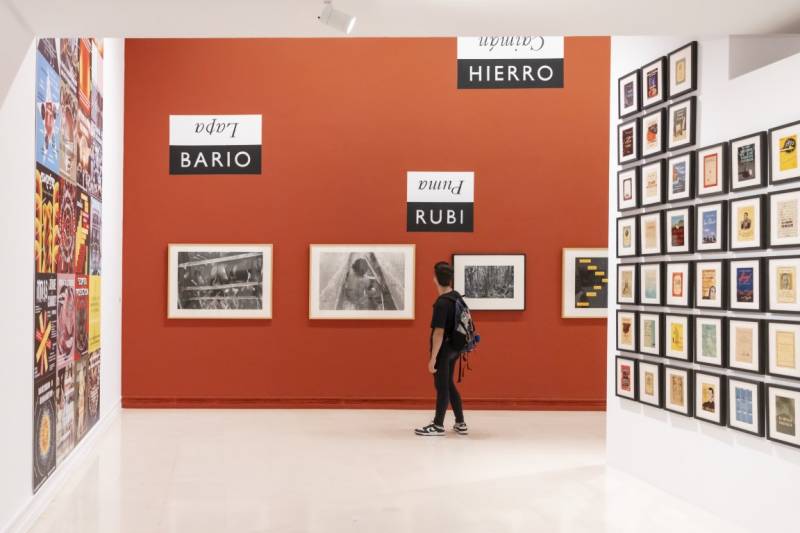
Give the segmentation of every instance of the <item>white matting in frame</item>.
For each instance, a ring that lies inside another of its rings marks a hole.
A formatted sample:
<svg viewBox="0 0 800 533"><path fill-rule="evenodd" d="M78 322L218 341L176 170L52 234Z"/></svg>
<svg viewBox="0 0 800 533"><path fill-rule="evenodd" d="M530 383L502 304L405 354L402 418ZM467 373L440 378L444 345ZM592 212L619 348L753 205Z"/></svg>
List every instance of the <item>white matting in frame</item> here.
<svg viewBox="0 0 800 533"><path fill-rule="evenodd" d="M453 254L454 281L453 288L460 293L471 310L487 310L520 311L525 310L526 272L526 255L519 253L508 254Z"/></svg>

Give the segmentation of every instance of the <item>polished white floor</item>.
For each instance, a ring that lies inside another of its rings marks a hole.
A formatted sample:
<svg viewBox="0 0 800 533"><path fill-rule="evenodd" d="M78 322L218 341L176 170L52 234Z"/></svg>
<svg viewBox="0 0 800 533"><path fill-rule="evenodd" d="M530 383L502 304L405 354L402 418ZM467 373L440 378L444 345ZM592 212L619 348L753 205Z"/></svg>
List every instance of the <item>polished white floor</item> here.
<svg viewBox="0 0 800 533"><path fill-rule="evenodd" d="M250 532L301 533L334 532L395 533L459 532L500 533L511 532L708 533L741 531L693 506L604 466L604 413L468 412L471 436L415 437L410 429L428 420L431 413L410 411L281 410L124 410L89 458L68 480L31 531L67 533L116 532Z"/></svg>

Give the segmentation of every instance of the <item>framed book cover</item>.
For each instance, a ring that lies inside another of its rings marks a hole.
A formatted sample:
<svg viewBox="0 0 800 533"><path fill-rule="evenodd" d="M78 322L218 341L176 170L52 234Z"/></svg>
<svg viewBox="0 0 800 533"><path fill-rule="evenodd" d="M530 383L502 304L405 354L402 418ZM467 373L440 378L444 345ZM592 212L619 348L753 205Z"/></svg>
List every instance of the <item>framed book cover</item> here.
<svg viewBox="0 0 800 533"><path fill-rule="evenodd" d="M694 210L691 206L679 207L681 208L670 209L665 211L665 227L667 234L665 235L666 249L666 254L676 254L693 253L694 238L693 221Z"/></svg>
<svg viewBox="0 0 800 533"><path fill-rule="evenodd" d="M640 139L639 140L640 123L638 119L634 119L618 126L618 163L621 165L635 161L639 159Z"/></svg>
<svg viewBox="0 0 800 533"><path fill-rule="evenodd" d="M764 387L763 383L748 380L733 376L729 376L727 385L728 397L728 427L760 437L764 437Z"/></svg>
<svg viewBox="0 0 800 533"><path fill-rule="evenodd" d="M651 406L660 408L663 404L663 388L662 384L663 376L663 365L646 361L640 360L637 364L638 390L640 402Z"/></svg>
<svg viewBox="0 0 800 533"><path fill-rule="evenodd" d="M663 355L668 358L691 362L692 358L693 337L692 332L693 320L690 315L668 314L664 314L662 323L664 334L664 344Z"/></svg>
<svg viewBox="0 0 800 533"><path fill-rule="evenodd" d="M637 322L637 313L633 311L629 311L617 310L617 351L637 352L637 334L636 330Z"/></svg>
<svg viewBox="0 0 800 533"><path fill-rule="evenodd" d="M784 248L800 246L800 189L795 189L768 194L768 246L775 248Z"/></svg>
<svg viewBox="0 0 800 533"><path fill-rule="evenodd" d="M698 205L695 207L696 213L695 217L696 223L696 241L695 250L698 252L718 252L727 250L727 209L728 203L724 201Z"/></svg>
<svg viewBox="0 0 800 533"><path fill-rule="evenodd" d="M800 428L797 417L800 412L800 389L792 388L775 384L766 384L766 414L767 426L766 435L767 439L800 449Z"/></svg>
<svg viewBox="0 0 800 533"><path fill-rule="evenodd" d="M662 277L663 273L663 267L661 262L654 263L641 263L639 266L639 286L640 290L639 297L639 305L644 305L659 306L663 305Z"/></svg>
<svg viewBox="0 0 800 533"><path fill-rule="evenodd" d="M704 316L699 315L695 317L694 328L694 362L701 364L719 367L724 367L726 358L727 348L726 344L727 338L725 327L726 323L724 317Z"/></svg>
<svg viewBox="0 0 800 533"><path fill-rule="evenodd" d="M702 371L694 371L695 405L694 410L695 414L695 418L718 425L724 426L726 423L727 407L726 403L727 397L726 387L727 383L725 376L709 373Z"/></svg>
<svg viewBox="0 0 800 533"><path fill-rule="evenodd" d="M690 151L667 159L667 168L666 172L667 192L666 196L667 202L675 202L692 199L694 194L695 172L695 151Z"/></svg>
<svg viewBox="0 0 800 533"><path fill-rule="evenodd" d="M635 305L638 301L638 265L634 263L617 264L617 303L624 305Z"/></svg>
<svg viewBox="0 0 800 533"><path fill-rule="evenodd" d="M691 307L693 292L693 270L692 272L693 263L686 261L681 261L677 262L666 262L664 270L665 296L665 305L671 307Z"/></svg>
<svg viewBox="0 0 800 533"><path fill-rule="evenodd" d="M721 143L698 149L696 153L697 177L697 191L696 195L700 197L724 194L727 192L728 179L728 143Z"/></svg>
<svg viewBox="0 0 800 533"><path fill-rule="evenodd" d="M695 292L695 298L694 300L696 308L714 309L720 310L725 309L725 304L726 286L725 281L726 267L725 260L714 260L712 261L697 261L695 264L695 278L694 282Z"/></svg>
<svg viewBox="0 0 800 533"><path fill-rule="evenodd" d="M616 396L630 400L637 400L637 375L636 370L637 360L620 356L616 356Z"/></svg>
<svg viewBox="0 0 800 533"><path fill-rule="evenodd" d="M647 355L660 356L661 354L662 335L661 330L661 315L657 313L641 312L638 314L639 352Z"/></svg>
<svg viewBox="0 0 800 533"><path fill-rule="evenodd" d="M768 278L767 303L767 311L781 313L800 313L800 291L798 291L798 273L800 273L800 257L796 256L786 257L773 257L767 258L767 274Z"/></svg>
<svg viewBox="0 0 800 533"><path fill-rule="evenodd" d="M640 244L639 248L641 256L654 255L662 255L664 250L663 229L663 221L664 219L663 212L659 211L658 212L648 213L640 215L639 220L639 226Z"/></svg>
<svg viewBox="0 0 800 533"><path fill-rule="evenodd" d="M796 322L771 320L766 323L766 335L767 339L766 346L767 357L766 372L770 375L783 378L800 379L800 323Z"/></svg>
<svg viewBox="0 0 800 533"><path fill-rule="evenodd" d="M663 108L658 110L644 114L641 118L641 156L645 158L661 154L666 150L666 137L665 133L666 123L666 112Z"/></svg>
<svg viewBox="0 0 800 533"><path fill-rule="evenodd" d="M652 107L666 101L668 96L668 86L667 82L668 72L668 66L666 57L661 57L646 65L641 68L641 86L642 106L643 110Z"/></svg>
<svg viewBox="0 0 800 533"><path fill-rule="evenodd" d="M640 166L630 168L618 171L618 184L617 182L618 202L617 207L619 212L639 208L639 186Z"/></svg>
<svg viewBox="0 0 800 533"><path fill-rule="evenodd" d="M734 192L754 188L762 187L766 185L768 170L767 132L759 132L730 140L730 190Z"/></svg>
<svg viewBox="0 0 800 533"><path fill-rule="evenodd" d="M671 104L668 108L668 150L673 151L689 147L694 145L696 141L696 97L693 96L686 99Z"/></svg>
<svg viewBox="0 0 800 533"><path fill-rule="evenodd" d="M754 250L763 248L765 243L764 222L766 218L764 208L764 195L750 197L732 199L729 206L730 222L729 234L730 235L730 251Z"/></svg>
<svg viewBox="0 0 800 533"><path fill-rule="evenodd" d="M631 216L629 217L622 217L617 219L617 233L616 237L617 245L617 257L633 257L637 256L638 250L638 216Z"/></svg>
<svg viewBox="0 0 800 533"><path fill-rule="evenodd" d="M800 136L800 121L769 129L770 177L770 183L775 184L788 182L800 179L800 162L797 143Z"/></svg>
<svg viewBox="0 0 800 533"><path fill-rule="evenodd" d="M625 118L637 113L641 109L640 76L640 70L636 70L618 79L618 114L619 118Z"/></svg>
<svg viewBox="0 0 800 533"><path fill-rule="evenodd" d="M730 280L728 297L729 309L744 311L759 312L763 310L763 261L760 257L751 259L731 259L728 263L729 270L728 279Z"/></svg>
<svg viewBox="0 0 800 533"><path fill-rule="evenodd" d="M665 176L665 160L661 159L640 166L640 206L645 207L664 203Z"/></svg>
<svg viewBox="0 0 800 533"><path fill-rule="evenodd" d="M692 41L668 54L669 74L669 94L672 99L685 94L697 89L697 51L698 45L696 41Z"/></svg>
<svg viewBox="0 0 800 533"><path fill-rule="evenodd" d="M728 368L759 374L764 373L764 337L762 321L737 317L728 319Z"/></svg>
<svg viewBox="0 0 800 533"><path fill-rule="evenodd" d="M664 408L669 411L689 417L693 416L693 393L692 370L686 368L664 365L664 384L665 395Z"/></svg>

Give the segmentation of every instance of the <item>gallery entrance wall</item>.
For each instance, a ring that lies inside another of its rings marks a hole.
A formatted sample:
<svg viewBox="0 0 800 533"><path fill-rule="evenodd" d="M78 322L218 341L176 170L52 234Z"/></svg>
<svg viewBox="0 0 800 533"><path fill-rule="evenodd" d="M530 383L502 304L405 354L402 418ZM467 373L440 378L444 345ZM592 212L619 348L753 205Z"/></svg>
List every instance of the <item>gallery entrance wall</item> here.
<svg viewBox="0 0 800 533"><path fill-rule="evenodd" d="M470 407L601 409L605 406L604 320L561 318L562 249L606 247L608 142L608 38L565 38L563 88L459 89L456 39L290 39L184 40L132 39L126 41L126 84L123 393L124 406L427 406L433 389L425 368L431 306L436 296L431 266L454 255L497 254L504 261L523 262L526 273L522 297L505 311L475 311L482 340L463 384ZM173 244L176 264L193 265L216 260L210 247L196 256L180 255L183 245L268 244L272 270L271 318L246 320L168 319L168 251ZM344 320L324 314L324 295L309 295L309 270L318 258L342 244L362 245L368 269L370 255L390 244L413 268L414 290L386 294L415 304L392 320ZM249 151L241 174L182 174L169 146L180 146L175 116L223 115L260 116L261 128L248 135L261 151ZM407 231L407 179L414 170L468 173L474 178L473 225L457 232Z"/></svg>

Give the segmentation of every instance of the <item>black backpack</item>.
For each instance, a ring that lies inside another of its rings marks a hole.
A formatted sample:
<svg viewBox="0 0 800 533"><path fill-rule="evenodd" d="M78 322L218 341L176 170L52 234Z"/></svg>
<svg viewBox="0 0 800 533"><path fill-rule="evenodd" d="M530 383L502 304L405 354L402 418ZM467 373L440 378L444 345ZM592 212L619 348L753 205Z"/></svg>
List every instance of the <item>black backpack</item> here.
<svg viewBox="0 0 800 533"><path fill-rule="evenodd" d="M471 370L468 359L468 355L476 349L477 345L480 340L480 336L476 332L469 308L461 296L454 292L443 295L443 296L454 304L454 324L453 329L447 332L447 341L450 347L459 354L459 383L463 376L462 363L466 363L467 369Z"/></svg>

